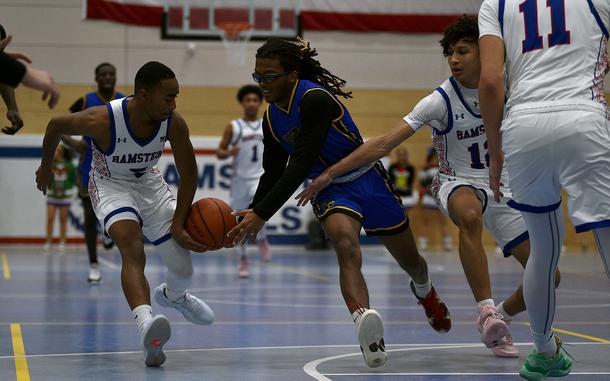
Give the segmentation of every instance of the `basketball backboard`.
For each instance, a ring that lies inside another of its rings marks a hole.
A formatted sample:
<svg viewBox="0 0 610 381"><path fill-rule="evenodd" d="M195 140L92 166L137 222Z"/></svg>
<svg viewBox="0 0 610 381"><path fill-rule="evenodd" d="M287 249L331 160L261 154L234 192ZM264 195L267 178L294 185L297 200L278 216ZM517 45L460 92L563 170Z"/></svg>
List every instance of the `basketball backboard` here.
<svg viewBox="0 0 610 381"><path fill-rule="evenodd" d="M247 32L251 40L262 40L272 37L278 37L291 39L301 35L300 11L301 5L301 0L165 0L161 35L162 39L205 40L222 40L222 26L228 23L248 23L252 27Z"/></svg>

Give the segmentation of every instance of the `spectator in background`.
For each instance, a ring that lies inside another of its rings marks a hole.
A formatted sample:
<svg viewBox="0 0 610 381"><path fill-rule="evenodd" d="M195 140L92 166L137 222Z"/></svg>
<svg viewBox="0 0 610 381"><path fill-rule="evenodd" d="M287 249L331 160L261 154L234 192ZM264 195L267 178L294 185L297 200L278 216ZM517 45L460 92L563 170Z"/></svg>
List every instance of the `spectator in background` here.
<svg viewBox="0 0 610 381"><path fill-rule="evenodd" d="M409 160L409 155L407 149L401 145L394 151L396 160L390 166L388 170L390 178L394 186L396 191L401 198L403 205L407 211L417 205L419 198L418 192L414 191L413 187L415 176L415 169Z"/></svg>
<svg viewBox="0 0 610 381"><path fill-rule="evenodd" d="M443 244L443 249L448 252L452 250L452 239L448 231L445 217L440 210L432 193L432 188L434 185L434 181L438 173L438 160L437 153L432 146L428 151L426 158L426 162L419 175L422 211L421 215L423 228L419 238L419 246L421 250L426 251L428 246L431 229L436 227L442 238Z"/></svg>
<svg viewBox="0 0 610 381"><path fill-rule="evenodd" d="M59 145L56 150L52 168L53 175L53 180L47 194L47 239L44 248L45 252L51 249L55 216L57 211L59 211L60 226L59 251L65 250L65 245L66 241L68 213L74 195L73 191L76 181L76 169L72 161L72 153L62 145Z"/></svg>

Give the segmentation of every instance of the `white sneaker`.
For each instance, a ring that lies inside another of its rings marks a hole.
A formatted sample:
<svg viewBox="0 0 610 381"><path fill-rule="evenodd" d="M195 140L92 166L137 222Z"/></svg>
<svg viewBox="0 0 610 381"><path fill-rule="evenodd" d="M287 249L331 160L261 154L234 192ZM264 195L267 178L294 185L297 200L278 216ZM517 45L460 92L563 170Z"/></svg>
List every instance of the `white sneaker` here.
<svg viewBox="0 0 610 381"><path fill-rule="evenodd" d="M386 363L387 359L387 355L385 351L385 345L383 337L384 333L383 323L381 317L377 311L370 309L362 314L356 328L358 340L365 360L368 366L372 368L380 367Z"/></svg>
<svg viewBox="0 0 610 381"><path fill-rule="evenodd" d="M66 248L66 244L65 241L60 241L57 248L58 248L58 251L63 252L64 252Z"/></svg>
<svg viewBox="0 0 610 381"><path fill-rule="evenodd" d="M99 264L95 263L96 264L90 264L90 266L88 278L88 282L93 283L100 283L101 281L101 272L99 268Z"/></svg>
<svg viewBox="0 0 610 381"><path fill-rule="evenodd" d="M150 367L157 367L165 363L166 357L163 351L163 346L169 339L171 335L171 329L169 321L164 315L156 315L153 318L146 322L142 330L142 343L144 350L144 356L145 364Z"/></svg>
<svg viewBox="0 0 610 381"><path fill-rule="evenodd" d="M185 319L195 324L202 325L211 325L215 319L214 311L204 302L196 297L185 291L184 295L174 302L170 301L167 297L165 291L166 287L167 287L165 282L154 289L154 299L161 306L173 308L181 312Z"/></svg>
<svg viewBox="0 0 610 381"><path fill-rule="evenodd" d="M51 247L51 243L50 241L46 241L44 245L43 246L43 251L48 252L50 251Z"/></svg>

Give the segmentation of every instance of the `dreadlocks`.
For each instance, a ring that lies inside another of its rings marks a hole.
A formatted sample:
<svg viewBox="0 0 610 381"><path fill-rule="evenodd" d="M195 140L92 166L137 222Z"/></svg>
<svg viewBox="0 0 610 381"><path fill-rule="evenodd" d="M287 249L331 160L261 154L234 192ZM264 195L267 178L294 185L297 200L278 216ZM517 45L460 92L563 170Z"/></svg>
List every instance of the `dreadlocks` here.
<svg viewBox="0 0 610 381"><path fill-rule="evenodd" d="M287 71L297 71L299 79L308 80L326 88L335 94L347 98L351 98L351 92L343 91L346 81L330 72L321 65L314 57L318 55L315 49L311 48L310 43L300 38L293 42L278 38L270 38L257 51L256 58L279 58L281 66Z"/></svg>

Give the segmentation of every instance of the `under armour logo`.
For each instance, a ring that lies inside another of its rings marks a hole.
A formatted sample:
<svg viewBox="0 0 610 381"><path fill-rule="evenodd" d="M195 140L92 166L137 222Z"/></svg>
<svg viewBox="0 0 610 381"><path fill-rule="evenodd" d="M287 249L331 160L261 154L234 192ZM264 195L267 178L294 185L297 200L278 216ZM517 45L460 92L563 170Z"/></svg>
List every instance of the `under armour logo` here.
<svg viewBox="0 0 610 381"><path fill-rule="evenodd" d="M474 101L474 107L478 108L479 106L479 102L478 101Z"/></svg>
<svg viewBox="0 0 610 381"><path fill-rule="evenodd" d="M126 143L127 139L125 138L117 138L117 143Z"/></svg>
<svg viewBox="0 0 610 381"><path fill-rule="evenodd" d="M161 142L165 142L167 141L167 137L165 136L161 136L159 141Z"/></svg>
<svg viewBox="0 0 610 381"><path fill-rule="evenodd" d="M455 114L455 120L457 120L461 118L461 119L465 119L465 114L463 113L459 114Z"/></svg>
<svg viewBox="0 0 610 381"><path fill-rule="evenodd" d="M150 344L156 347L161 347L161 339L159 338L155 338L157 339L154 339L148 342L148 344Z"/></svg>
<svg viewBox="0 0 610 381"><path fill-rule="evenodd" d="M130 168L130 171L132 171L135 177L138 178L142 177L146 172L148 168L146 167L142 167L144 168Z"/></svg>

